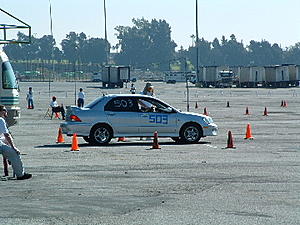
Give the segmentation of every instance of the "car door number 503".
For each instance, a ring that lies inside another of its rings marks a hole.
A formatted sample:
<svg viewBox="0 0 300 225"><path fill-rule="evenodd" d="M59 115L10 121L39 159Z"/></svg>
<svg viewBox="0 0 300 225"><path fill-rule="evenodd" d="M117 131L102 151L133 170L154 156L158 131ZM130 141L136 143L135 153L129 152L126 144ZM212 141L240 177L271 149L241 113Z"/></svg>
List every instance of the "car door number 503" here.
<svg viewBox="0 0 300 225"><path fill-rule="evenodd" d="M168 116L166 115L158 115L160 114L155 115L151 114L153 115L149 115L149 123L164 124L168 124Z"/></svg>

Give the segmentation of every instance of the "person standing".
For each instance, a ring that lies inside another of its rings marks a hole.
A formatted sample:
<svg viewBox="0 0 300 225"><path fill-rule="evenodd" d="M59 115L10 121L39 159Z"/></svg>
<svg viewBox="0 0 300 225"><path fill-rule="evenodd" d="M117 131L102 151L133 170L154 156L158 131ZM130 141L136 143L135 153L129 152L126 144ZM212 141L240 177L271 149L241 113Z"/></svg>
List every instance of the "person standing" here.
<svg viewBox="0 0 300 225"><path fill-rule="evenodd" d="M84 93L82 88L79 89L79 90L77 102L77 106L79 107L83 107L84 105L85 93Z"/></svg>
<svg viewBox="0 0 300 225"><path fill-rule="evenodd" d="M29 87L29 90L26 97L28 105L28 109L34 109L33 98L33 92L32 87Z"/></svg>
<svg viewBox="0 0 300 225"><path fill-rule="evenodd" d="M24 171L23 164L20 157L20 151L16 148L14 144L13 139L8 130L7 125L5 119L8 115L7 114L7 110L4 105L0 105L0 136L1 134L0 143L0 154L1 154L8 160L9 160L12 166L14 173L17 177L17 181L18 180L30 179L32 176L32 174L26 173Z"/></svg>
<svg viewBox="0 0 300 225"><path fill-rule="evenodd" d="M154 96L154 88L151 83L148 82L148 84L147 82L143 90L140 94L144 95L153 96Z"/></svg>
<svg viewBox="0 0 300 225"><path fill-rule="evenodd" d="M133 83L131 85L130 92L131 94L135 94L136 93L136 89Z"/></svg>

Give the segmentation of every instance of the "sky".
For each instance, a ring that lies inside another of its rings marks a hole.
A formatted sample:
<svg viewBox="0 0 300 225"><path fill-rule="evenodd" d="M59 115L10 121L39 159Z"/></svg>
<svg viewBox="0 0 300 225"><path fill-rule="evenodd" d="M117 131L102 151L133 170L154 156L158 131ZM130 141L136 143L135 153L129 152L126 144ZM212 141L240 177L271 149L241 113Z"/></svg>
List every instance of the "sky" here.
<svg viewBox="0 0 300 225"><path fill-rule="evenodd" d="M291 46L300 41L300 16L299 12L300 6L300 0L198 0L198 16L199 38L203 38L208 41L212 41L216 38L220 39L224 35L228 40L231 34L235 34L238 41L242 41L246 47L251 40L259 41L266 40L272 43L277 43L283 48ZM104 17L103 0L0 0L0 8L6 11L30 25L32 28L32 34L38 38L50 34L50 23L49 2L51 2L52 9L53 29L53 36L59 44L63 40L69 32L73 31L77 33L84 32L89 38L94 37L104 38ZM133 26L132 22L132 18L144 18L150 21L153 19L164 19L170 26L172 31L171 36L178 46L183 46L185 49L192 45L192 40L191 35L196 34L195 15L195 4L196 0L106 0L108 41L113 45L117 44L116 32L114 28L119 25L124 26ZM19 22L13 21L0 11L0 24L19 24Z"/></svg>

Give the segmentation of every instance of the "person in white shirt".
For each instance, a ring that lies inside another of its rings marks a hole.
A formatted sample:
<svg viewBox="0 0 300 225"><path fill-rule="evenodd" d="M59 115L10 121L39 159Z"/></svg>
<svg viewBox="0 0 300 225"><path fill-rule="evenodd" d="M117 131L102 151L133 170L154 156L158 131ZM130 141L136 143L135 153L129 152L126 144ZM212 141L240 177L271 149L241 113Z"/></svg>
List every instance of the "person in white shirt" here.
<svg viewBox="0 0 300 225"><path fill-rule="evenodd" d="M131 94L135 94L136 93L136 89L133 83L131 85L130 92Z"/></svg>
<svg viewBox="0 0 300 225"><path fill-rule="evenodd" d="M51 120L52 118L54 113L60 112L62 116L62 119L65 120L65 111L63 106L61 103L61 106L59 106L56 100L57 100L55 96L53 96L52 99L51 103L50 101L50 106L52 109Z"/></svg>
<svg viewBox="0 0 300 225"><path fill-rule="evenodd" d="M34 109L33 98L33 92L32 87L29 87L29 90L27 94L26 99L28 103L28 107L26 108L30 109Z"/></svg>
<svg viewBox="0 0 300 225"><path fill-rule="evenodd" d="M154 88L151 83L146 83L146 84L142 92L140 92L140 94L145 95L151 96L155 96L154 93ZM152 110L153 110L153 106L150 102L142 100L141 98L139 101L140 106L141 104L142 110L142 111L146 111L148 112Z"/></svg>
<svg viewBox="0 0 300 225"><path fill-rule="evenodd" d="M7 125L5 119L8 115L7 114L7 110L4 105L0 105L0 133L1 137L0 142L0 154L1 154L11 163L14 173L17 177L17 181L18 180L30 179L32 176L32 174L26 173L24 171L23 164L20 157L20 151L16 148L14 144L13 139L8 130Z"/></svg>
<svg viewBox="0 0 300 225"><path fill-rule="evenodd" d="M84 93L82 88L79 89L79 90L77 102L77 106L79 107L83 107L84 105L85 93Z"/></svg>

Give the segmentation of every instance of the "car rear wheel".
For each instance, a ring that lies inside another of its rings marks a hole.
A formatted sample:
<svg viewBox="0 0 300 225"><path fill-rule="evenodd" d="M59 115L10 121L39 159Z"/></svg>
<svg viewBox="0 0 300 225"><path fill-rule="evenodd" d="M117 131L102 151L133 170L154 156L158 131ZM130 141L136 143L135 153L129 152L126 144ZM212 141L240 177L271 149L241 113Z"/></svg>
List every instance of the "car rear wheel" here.
<svg viewBox="0 0 300 225"><path fill-rule="evenodd" d="M90 143L96 145L107 145L110 141L112 138L113 134L111 128L106 125L95 125L97 126L93 127L90 133L89 140L90 138Z"/></svg>
<svg viewBox="0 0 300 225"><path fill-rule="evenodd" d="M190 143L190 144L199 142L202 136L202 131L201 127L197 124L193 123L189 124L187 124L183 126L180 132L180 140L184 143Z"/></svg>
<svg viewBox="0 0 300 225"><path fill-rule="evenodd" d="M83 136L83 139L87 142L88 142L89 144L90 140L89 136Z"/></svg>
<svg viewBox="0 0 300 225"><path fill-rule="evenodd" d="M180 143L180 137L171 137L171 139L177 143Z"/></svg>

